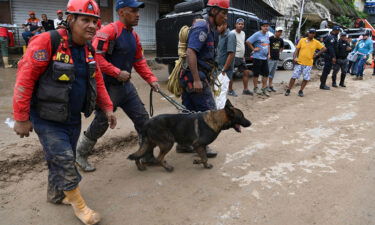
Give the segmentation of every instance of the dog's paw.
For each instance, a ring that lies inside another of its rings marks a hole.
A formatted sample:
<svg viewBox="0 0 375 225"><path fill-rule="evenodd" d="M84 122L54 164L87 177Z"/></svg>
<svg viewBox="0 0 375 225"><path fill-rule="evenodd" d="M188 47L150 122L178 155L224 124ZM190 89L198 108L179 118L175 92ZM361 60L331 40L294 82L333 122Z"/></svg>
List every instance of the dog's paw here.
<svg viewBox="0 0 375 225"><path fill-rule="evenodd" d="M193 162L193 164L201 164L202 163L201 160L195 159Z"/></svg>
<svg viewBox="0 0 375 225"><path fill-rule="evenodd" d="M136 161L136 165L139 171L145 171L146 170L146 166L143 165L140 161Z"/></svg>
<svg viewBox="0 0 375 225"><path fill-rule="evenodd" d="M211 164L206 164L205 163L204 168L208 169L212 169L213 167L213 165Z"/></svg>
<svg viewBox="0 0 375 225"><path fill-rule="evenodd" d="M165 170L168 172L173 172L174 171L174 167L172 166L169 166L165 167Z"/></svg>

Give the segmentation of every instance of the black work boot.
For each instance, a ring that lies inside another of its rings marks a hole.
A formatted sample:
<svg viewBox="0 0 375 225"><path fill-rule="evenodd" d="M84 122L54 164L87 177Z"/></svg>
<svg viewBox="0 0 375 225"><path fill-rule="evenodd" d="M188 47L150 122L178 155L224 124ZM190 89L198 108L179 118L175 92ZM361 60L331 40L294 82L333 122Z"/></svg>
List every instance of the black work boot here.
<svg viewBox="0 0 375 225"><path fill-rule="evenodd" d="M206 146L206 150L205 148L206 152L207 158L215 158L216 157L218 153L216 152L208 146Z"/></svg>
<svg viewBox="0 0 375 225"><path fill-rule="evenodd" d="M193 153L194 151L193 147L192 146L188 146L180 145L178 144L176 147L176 152L179 153Z"/></svg>

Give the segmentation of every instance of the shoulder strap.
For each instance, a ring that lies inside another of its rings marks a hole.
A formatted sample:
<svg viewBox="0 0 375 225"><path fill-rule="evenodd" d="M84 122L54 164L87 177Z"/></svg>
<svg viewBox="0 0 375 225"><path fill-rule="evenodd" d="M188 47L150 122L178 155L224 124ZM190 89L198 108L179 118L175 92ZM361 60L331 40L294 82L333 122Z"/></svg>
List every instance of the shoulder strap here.
<svg viewBox="0 0 375 225"><path fill-rule="evenodd" d="M58 32L57 30L52 30L50 31L49 31L51 39L51 46L52 52L51 56L55 55L56 52L60 44L61 40L61 36Z"/></svg>
<svg viewBox="0 0 375 225"><path fill-rule="evenodd" d="M87 43L88 49L91 53L94 57L95 56L95 52L96 52L94 47L93 46L89 40Z"/></svg>

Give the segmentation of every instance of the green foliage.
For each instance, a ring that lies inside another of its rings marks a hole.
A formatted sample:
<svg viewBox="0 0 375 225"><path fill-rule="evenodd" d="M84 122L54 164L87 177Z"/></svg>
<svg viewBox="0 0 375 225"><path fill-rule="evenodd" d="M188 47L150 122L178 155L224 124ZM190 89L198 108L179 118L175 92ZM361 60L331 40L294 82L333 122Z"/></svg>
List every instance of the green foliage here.
<svg viewBox="0 0 375 225"><path fill-rule="evenodd" d="M344 15L342 15L338 17L337 16L336 21L337 23L344 26L350 28L351 26L352 28L354 24L352 19Z"/></svg>
<svg viewBox="0 0 375 225"><path fill-rule="evenodd" d="M359 11L360 10L356 10L356 12L359 18L364 19L366 19L368 17L367 13Z"/></svg>

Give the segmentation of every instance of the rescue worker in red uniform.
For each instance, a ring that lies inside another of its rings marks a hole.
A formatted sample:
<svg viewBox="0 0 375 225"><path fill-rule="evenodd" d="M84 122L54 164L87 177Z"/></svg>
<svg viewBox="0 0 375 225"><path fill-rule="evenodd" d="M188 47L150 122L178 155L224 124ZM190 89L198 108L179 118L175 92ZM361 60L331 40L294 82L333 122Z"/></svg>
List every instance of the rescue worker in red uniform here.
<svg viewBox="0 0 375 225"><path fill-rule="evenodd" d="M133 67L142 78L157 92L159 88L157 79L148 66L145 58L143 54L142 48L138 34L134 31L133 27L138 25L139 17L139 9L145 6L143 2L139 2L135 0L117 0L116 7L119 16L119 20L101 28L97 34L93 41L93 45L96 49L98 56L98 61L100 68L104 75L105 84L115 108L119 107L127 114L134 124L136 130L139 134L145 122L149 120L149 115L138 95L137 91L131 81L131 72ZM96 115L93 121L78 141L76 161L83 171L88 172L96 170L88 161L88 156L99 138L102 137L108 128L108 122L102 110L97 110ZM142 159L145 163L152 163L156 162L153 154L149 154ZM139 141L143 137L139 137Z"/></svg>
<svg viewBox="0 0 375 225"><path fill-rule="evenodd" d="M76 144L80 134L81 124L81 112L87 117L93 112L96 104L102 109L112 129L116 126L116 119L113 113L113 105L106 90L101 72L95 60L95 52L89 42L95 35L97 22L100 15L99 7L94 0L70 0L67 6L68 22L68 29L61 29L43 33L32 38L25 54L18 65L17 77L14 91L13 104L15 124L14 130L21 138L28 137L30 132L34 129L43 147L49 171L48 180L47 201L57 204L63 203L71 205L76 216L85 224L97 224L100 220L100 215L88 207L80 193L79 184L81 177L75 165L75 154Z"/></svg>

